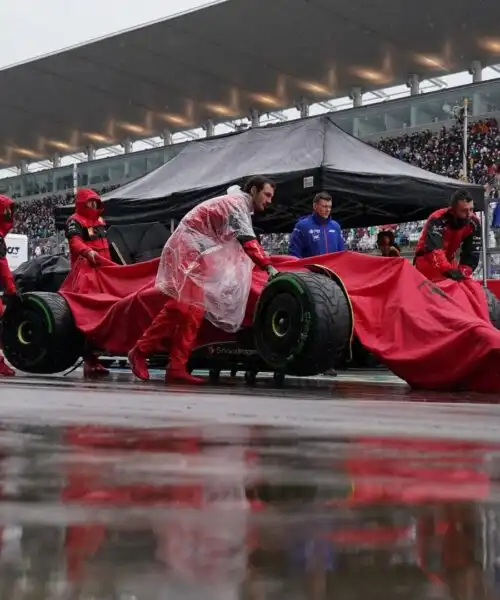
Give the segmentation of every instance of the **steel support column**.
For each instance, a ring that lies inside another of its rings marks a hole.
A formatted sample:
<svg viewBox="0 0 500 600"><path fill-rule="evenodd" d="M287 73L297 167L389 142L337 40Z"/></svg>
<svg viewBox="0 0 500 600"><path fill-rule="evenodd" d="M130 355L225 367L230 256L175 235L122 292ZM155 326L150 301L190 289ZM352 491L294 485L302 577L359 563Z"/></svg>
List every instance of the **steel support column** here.
<svg viewBox="0 0 500 600"><path fill-rule="evenodd" d="M410 94L411 96L415 96L419 95L420 91L420 79L418 74L409 74L408 77L407 82L407 86L410 90Z"/></svg>

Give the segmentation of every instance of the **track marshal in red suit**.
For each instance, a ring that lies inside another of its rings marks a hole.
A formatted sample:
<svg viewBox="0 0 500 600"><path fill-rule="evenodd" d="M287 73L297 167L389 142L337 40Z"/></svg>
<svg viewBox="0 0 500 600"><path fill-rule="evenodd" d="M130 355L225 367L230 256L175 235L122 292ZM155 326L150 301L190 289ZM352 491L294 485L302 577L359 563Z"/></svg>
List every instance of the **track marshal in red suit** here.
<svg viewBox="0 0 500 600"><path fill-rule="evenodd" d="M474 212L473 200L467 192L457 190L451 199L450 207L441 209L432 213L426 222L417 245L414 263L416 268L428 279L435 282L448 278L458 281L471 278L478 265L481 251L481 230L480 223ZM460 252L458 259L456 258L459 250Z"/></svg>
<svg viewBox="0 0 500 600"><path fill-rule="evenodd" d="M146 360L149 355L165 346L165 341L171 350L166 382L202 383L201 379L194 377L187 372L187 363L204 318L225 331L233 332L239 329L243 321L251 285L253 266L265 270L272 278L278 271L272 266L270 258L259 244L252 225L252 213L264 211L271 203L275 192L275 183L264 177L256 176L249 179L241 190L237 185L228 189L227 194L201 203L186 215L166 243L162 253L156 279L156 287L164 292L167 297L163 308L129 354L129 359L134 375L146 381L149 377Z"/></svg>
<svg viewBox="0 0 500 600"><path fill-rule="evenodd" d="M5 238L12 228L14 223L14 202L8 196L0 195L0 281L3 292L3 297L0 303L0 315L3 315L4 311L12 305L19 299L16 288L15 282L7 260L7 246ZM0 354L0 376L12 376L16 373L5 361L4 357Z"/></svg>
<svg viewBox="0 0 500 600"><path fill-rule="evenodd" d="M111 261L107 236L106 224L102 216L105 207L98 193L90 189L82 188L77 193L75 199L75 211L68 219L66 223L66 236L68 240L72 266L81 256L92 265L97 266L103 263L103 259Z"/></svg>
<svg viewBox="0 0 500 600"><path fill-rule="evenodd" d="M103 217L104 207L102 200L98 193L91 189L83 188L77 191L75 198L75 212L68 218L65 228L65 232L69 245L71 264L73 269L78 260L86 260L91 266L96 268L112 262L108 244L106 223ZM95 354L89 352L84 358L84 376L89 378L109 375L109 371L102 366Z"/></svg>

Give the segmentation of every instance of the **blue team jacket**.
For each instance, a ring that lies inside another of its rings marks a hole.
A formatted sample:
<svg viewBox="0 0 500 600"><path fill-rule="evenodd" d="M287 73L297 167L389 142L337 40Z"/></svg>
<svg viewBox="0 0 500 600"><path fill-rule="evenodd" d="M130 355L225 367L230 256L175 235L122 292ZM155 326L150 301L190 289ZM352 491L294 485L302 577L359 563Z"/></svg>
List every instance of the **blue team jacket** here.
<svg viewBox="0 0 500 600"><path fill-rule="evenodd" d="M314 214L313 214L298 220L290 237L289 244L289 254L298 258L304 258L336 252L344 250L344 241L341 229L339 223L330 219L326 221L320 219Z"/></svg>
<svg viewBox="0 0 500 600"><path fill-rule="evenodd" d="M500 229L500 199L498 199L496 206L494 210L492 221L492 228L496 229Z"/></svg>

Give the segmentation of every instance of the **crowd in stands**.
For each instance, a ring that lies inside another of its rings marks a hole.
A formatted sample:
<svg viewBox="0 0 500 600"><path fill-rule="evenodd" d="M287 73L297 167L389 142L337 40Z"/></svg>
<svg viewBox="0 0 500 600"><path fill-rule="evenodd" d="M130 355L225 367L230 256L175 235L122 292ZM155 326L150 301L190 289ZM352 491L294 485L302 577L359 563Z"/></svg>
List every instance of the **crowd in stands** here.
<svg viewBox="0 0 500 600"><path fill-rule="evenodd" d="M439 132L423 131L409 134L396 138L384 138L373 145L384 152L418 167L453 178L463 178L462 165L462 148L463 132L461 124L457 124L450 128L442 128ZM469 131L468 146L468 177L470 181L484 186L486 193L491 199L499 198L500 182L500 130L496 120L490 119L471 123ZM70 203L74 200L72 192L55 195L45 196L40 199L26 201L18 200L14 232L28 235L32 249L36 254L52 252L58 245L55 228L54 215L54 207ZM344 231L346 246L352 250L369 251L374 250L378 228L373 227ZM418 239L423 223L417 222L393 227L397 243L402 249L413 245ZM286 253L288 246L288 235L271 235L261 236L265 248L274 253ZM102 194L117 186L108 186L99 190Z"/></svg>
<svg viewBox="0 0 500 600"><path fill-rule="evenodd" d="M55 225L54 211L56 207L71 204L74 200L73 192L48 195L28 200L17 200L15 207L15 221L13 233L28 235L30 255L52 254L61 250L62 237L58 237ZM99 191L104 194L117 186L107 186Z"/></svg>
<svg viewBox="0 0 500 600"><path fill-rule="evenodd" d="M71 198L67 199L66 195L52 195L29 201L20 201L16 203L15 216L15 225L13 231L15 233L27 235L30 245L30 249L33 254L42 254L51 253L57 245L55 238L56 232L54 214L54 209L58 206L66 204Z"/></svg>
<svg viewBox="0 0 500 600"><path fill-rule="evenodd" d="M376 147L384 152L420 168L442 175L456 179L463 178L463 128L458 124L450 128L443 128L437 134L430 131L425 131L408 134L398 138L385 138L377 143ZM482 185L492 184L495 180L500 162L500 134L498 125L496 120L491 119L472 123L469 128L468 143L468 178L470 182Z"/></svg>

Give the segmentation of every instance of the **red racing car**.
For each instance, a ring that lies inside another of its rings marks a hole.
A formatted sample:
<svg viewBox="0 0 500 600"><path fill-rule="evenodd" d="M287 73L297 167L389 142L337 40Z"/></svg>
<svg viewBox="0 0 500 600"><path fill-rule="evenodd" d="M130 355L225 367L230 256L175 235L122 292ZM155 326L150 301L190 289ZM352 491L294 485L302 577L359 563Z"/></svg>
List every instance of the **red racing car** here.
<svg viewBox="0 0 500 600"><path fill-rule="evenodd" d="M275 256L274 264L282 273L268 284L266 273L255 267L243 328L235 334L229 334L215 328L207 322L203 325L189 368L245 370L251 383L258 371L274 372L279 381L286 375L309 376L323 373L346 359L354 333L366 349L414 388L440 390L462 390L498 393L500 389L500 314L496 297L475 281L456 282L448 280L438 285L430 283L405 259L386 258L344 252L303 260ZM125 266L111 265L96 269L82 262L67 278L58 293L30 292L23 295L23 303L5 315L2 339L5 356L14 367L27 372L42 374L62 372L72 367L82 355L85 344L112 355L125 355L161 308L165 297L154 287L158 258L150 261ZM168 347L157 350L168 355Z"/></svg>

